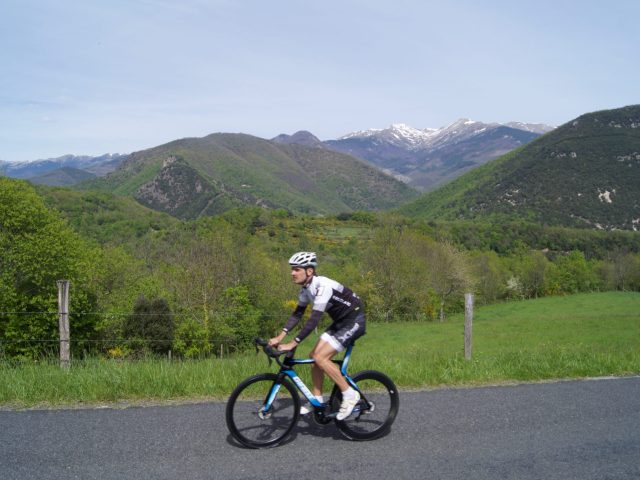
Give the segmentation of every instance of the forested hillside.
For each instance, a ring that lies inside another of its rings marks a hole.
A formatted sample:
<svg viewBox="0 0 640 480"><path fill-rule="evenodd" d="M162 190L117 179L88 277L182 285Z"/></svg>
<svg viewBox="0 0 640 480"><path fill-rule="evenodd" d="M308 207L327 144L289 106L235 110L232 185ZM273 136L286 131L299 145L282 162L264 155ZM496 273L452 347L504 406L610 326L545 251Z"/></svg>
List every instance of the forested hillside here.
<svg viewBox="0 0 640 480"><path fill-rule="evenodd" d="M271 335L281 327L295 305L296 289L291 283L286 259L296 250L317 250L320 261L319 273L341 280L363 297L370 321L439 321L462 308L463 293L473 291L480 304L516 299L599 290L640 290L640 234L633 232L611 232L551 227L518 222L491 224L413 220L397 215L358 211L323 218L294 215L283 209L247 208L234 209L217 216L185 221L142 207L131 199L106 192L76 192L61 188L35 187L25 182L0 177L0 358L36 358L57 349L57 279L71 279L71 326L73 355L96 354L116 357L166 353L170 348L175 356L190 357L225 354L245 347L254 334Z"/></svg>
<svg viewBox="0 0 640 480"><path fill-rule="evenodd" d="M640 105L586 114L537 139L523 147L468 173L439 189L401 208L402 212L415 218L461 220L517 219L554 225L610 230L640 230Z"/></svg>
<svg viewBox="0 0 640 480"><path fill-rule="evenodd" d="M73 229L81 233L84 237L89 238L104 244L120 244L125 243L130 239L140 238L149 233L162 231L179 223L179 220L165 213L159 212L143 206L130 197L117 196L107 192L88 190L78 191L65 188L59 188L44 186L37 186L36 190L41 195L48 206L60 212L61 216L65 218Z"/></svg>
<svg viewBox="0 0 640 480"><path fill-rule="evenodd" d="M184 219L215 215L240 206L260 206L272 209L281 208L291 212L314 214L336 214L344 211L385 209L398 206L417 196L417 192L401 182L350 156L324 149L297 145L284 145L243 134L215 134L202 138L182 139L151 149L131 154L120 166L118 170L103 178L82 184L82 189L98 189L132 197L145 206Z"/></svg>

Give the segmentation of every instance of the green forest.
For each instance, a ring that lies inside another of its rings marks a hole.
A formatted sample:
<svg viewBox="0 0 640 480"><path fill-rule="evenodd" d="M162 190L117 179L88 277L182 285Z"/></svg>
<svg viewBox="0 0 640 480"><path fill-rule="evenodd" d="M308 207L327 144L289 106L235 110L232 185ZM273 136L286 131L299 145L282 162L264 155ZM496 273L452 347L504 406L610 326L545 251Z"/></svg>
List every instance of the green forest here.
<svg viewBox="0 0 640 480"><path fill-rule="evenodd" d="M166 354L187 358L227 355L247 348L255 335L271 336L283 325L295 305L297 290L290 280L287 259L296 250L316 250L320 261L318 272L348 285L364 299L370 322L446 322L448 315L462 310L465 292L473 292L479 305L541 297L600 291L640 291L640 233L631 231L602 231L547 226L523 221L441 221L411 219L396 212L352 212L329 216L297 216L286 210L244 207L213 216L184 221L143 207L134 200L103 192L32 186L28 182L0 177L0 359L32 361L58 354L58 296L56 280L71 280L70 312L73 357L92 356L127 358Z"/></svg>

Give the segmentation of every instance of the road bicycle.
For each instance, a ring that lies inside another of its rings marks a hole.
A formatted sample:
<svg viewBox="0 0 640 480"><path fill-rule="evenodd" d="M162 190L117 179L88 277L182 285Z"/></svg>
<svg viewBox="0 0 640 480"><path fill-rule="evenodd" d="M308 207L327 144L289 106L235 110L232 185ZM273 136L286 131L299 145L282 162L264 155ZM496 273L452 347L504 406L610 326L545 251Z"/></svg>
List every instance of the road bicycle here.
<svg viewBox="0 0 640 480"><path fill-rule="evenodd" d="M376 370L365 370L351 376L346 372L353 349L353 344L346 349L343 359L332 360L340 366L340 371L350 385L360 393L361 398L350 416L340 422L336 418L342 399L341 392L335 385L327 403L320 403L294 370L295 365L313 364L314 360L309 358L299 359L293 358L294 351L282 352L270 347L267 341L255 338L256 352L260 346L269 359L274 359L280 367L279 373L262 373L245 379L233 390L226 407L226 423L233 437L244 446L252 448L263 448L278 445L290 435L300 416L300 398L296 388L305 396L313 408L312 412L313 418L319 425L325 425L333 421L342 435L351 440L370 440L378 438L388 432L396 417L399 406L399 395L394 383L388 376Z"/></svg>

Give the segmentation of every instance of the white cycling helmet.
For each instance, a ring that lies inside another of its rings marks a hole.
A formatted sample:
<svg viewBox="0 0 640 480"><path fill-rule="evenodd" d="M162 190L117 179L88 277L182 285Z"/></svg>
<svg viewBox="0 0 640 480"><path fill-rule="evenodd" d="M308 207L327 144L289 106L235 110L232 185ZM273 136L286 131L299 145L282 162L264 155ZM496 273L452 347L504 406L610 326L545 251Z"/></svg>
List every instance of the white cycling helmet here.
<svg viewBox="0 0 640 480"><path fill-rule="evenodd" d="M317 258L315 252L296 252L289 260L289 264L293 267L300 267L305 268L310 267L317 268Z"/></svg>

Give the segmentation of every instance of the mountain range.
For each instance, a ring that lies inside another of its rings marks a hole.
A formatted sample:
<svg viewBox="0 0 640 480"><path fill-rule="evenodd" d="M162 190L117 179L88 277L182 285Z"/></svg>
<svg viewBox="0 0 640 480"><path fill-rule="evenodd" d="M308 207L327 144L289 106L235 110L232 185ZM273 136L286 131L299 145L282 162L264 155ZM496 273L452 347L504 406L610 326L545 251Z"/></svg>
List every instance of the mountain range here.
<svg viewBox="0 0 640 480"><path fill-rule="evenodd" d="M86 167L102 176L80 182L74 188L107 192L133 198L143 205L185 219L217 214L238 206L254 205L297 213L324 215L350 211L394 209L408 216L431 220L471 220L475 221L516 220L546 224L609 230L640 230L640 104L617 109L588 113L541 135L549 127L523 124L500 125L461 120L443 129L418 130L404 125L353 133L334 141L323 142L309 132L302 131L268 140L248 135L219 133L200 138L186 138L128 155L105 156L101 161L79 157L63 157L64 169L50 170L56 159L32 163L38 175L30 177L65 176L73 181L86 175ZM442 167L435 181L446 181L447 169L453 180L424 194L395 178L405 172L407 181L415 183L433 173L436 167ZM0 173L27 178L28 165L1 162ZM502 149L510 151L479 166L474 162L489 152L495 154ZM355 158L356 145L360 156L377 154L377 163ZM352 154L337 152L338 148L351 148ZM383 168L395 176L384 174Z"/></svg>
<svg viewBox="0 0 640 480"><path fill-rule="evenodd" d="M431 189L481 164L528 142L553 128L542 124L530 124L515 122L503 125L494 123L490 124L462 119L446 127L420 130L399 123L386 129L372 129L350 133L336 140L322 141L308 131L299 131L292 135L282 134L270 140L280 144L323 148L351 155L367 162L386 173L420 190ZM15 178L27 179L33 183L57 186L69 186L95 176L100 177L114 171L128 155L106 154L98 157L66 155L61 157L27 162L0 162L0 173Z"/></svg>
<svg viewBox="0 0 640 480"><path fill-rule="evenodd" d="M465 119L461 119L448 126L436 129L430 128L420 130L404 124L394 124L385 129L372 129L350 133L338 139L322 142L309 132L301 131L290 136L283 134L271 139L276 142L288 144L293 143L327 148L349 154L366 161L406 183L421 190L430 190L457 177L467 171L529 142L554 128L546 125L512 122L504 125L496 123L486 123Z"/></svg>
<svg viewBox="0 0 640 480"><path fill-rule="evenodd" d="M531 222L609 230L620 229L640 231L640 104L622 108L585 114L563 125L522 147L470 172L402 207L401 211L408 215L425 219L466 220L518 219Z"/></svg>
<svg viewBox="0 0 640 480"><path fill-rule="evenodd" d="M66 155L59 157L32 161L12 162L0 161L0 174L14 178L27 179L37 184L60 185L69 185L93 176L103 176L117 168L126 155L117 154L106 154L99 156L86 156Z"/></svg>
<svg viewBox="0 0 640 480"><path fill-rule="evenodd" d="M185 219L217 214L241 205L253 205L299 213L319 215L361 210L378 210L396 207L416 197L417 191L356 158L329 149L280 144L249 135L217 133L201 138L186 138L143 151L132 153L122 162L117 170L104 177L81 183L77 188L102 190L133 197L145 206Z"/></svg>

